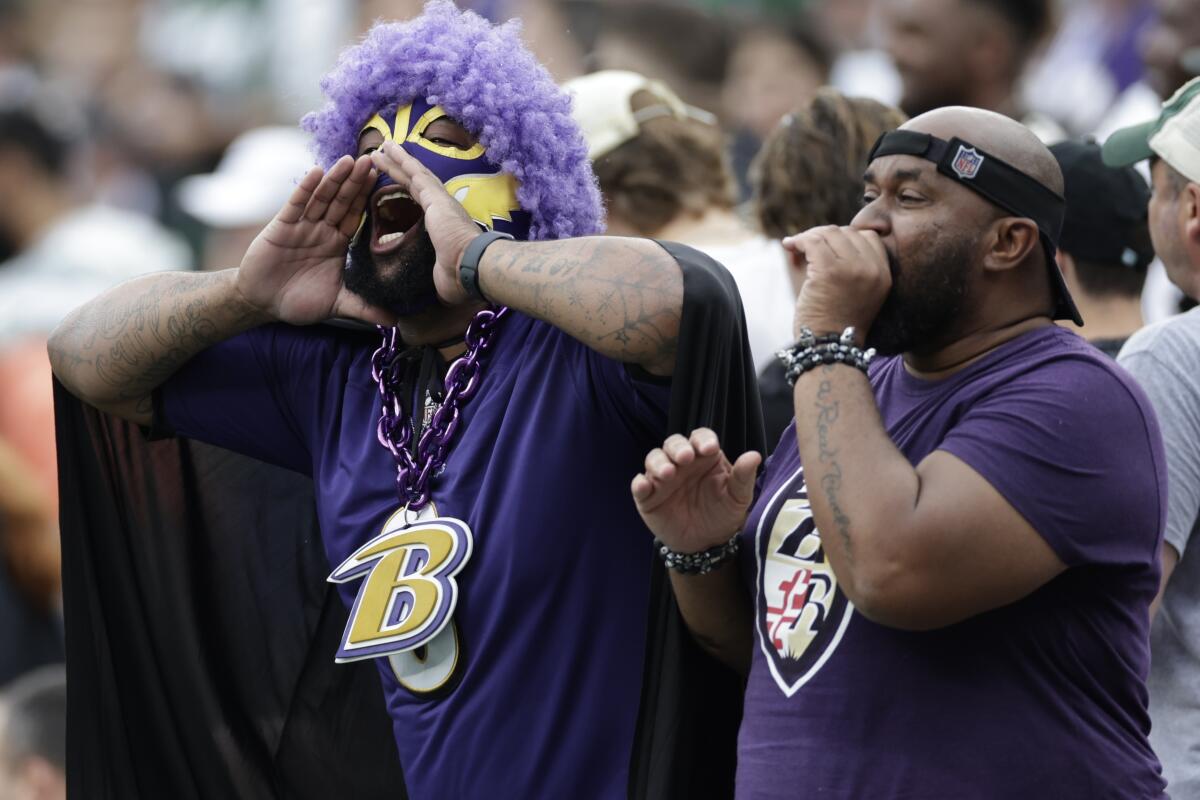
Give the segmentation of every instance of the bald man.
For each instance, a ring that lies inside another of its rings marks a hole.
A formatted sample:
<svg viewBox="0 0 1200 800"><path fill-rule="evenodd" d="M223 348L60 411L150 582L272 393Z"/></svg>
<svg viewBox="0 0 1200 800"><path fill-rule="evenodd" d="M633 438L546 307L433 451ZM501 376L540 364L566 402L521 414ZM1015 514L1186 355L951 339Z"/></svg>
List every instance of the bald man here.
<svg viewBox="0 0 1200 800"><path fill-rule="evenodd" d="M757 453L727 459L711 430L671 438L649 455L631 490L670 570L685 618L702 645L749 673L738 755L738 796L850 798L1161 798L1164 787L1159 764L1147 741L1148 610L1157 586L1165 485L1161 436L1149 404L1129 375L1053 318L1079 319L1053 258L1063 213L1062 177L1053 156L1026 128L1004 117L975 109L947 108L924 114L879 140L865 174L865 205L849 227L819 227L784 240L807 264L807 279L796 303L797 345L784 358L794 389L794 447L779 447L756 482Z"/></svg>

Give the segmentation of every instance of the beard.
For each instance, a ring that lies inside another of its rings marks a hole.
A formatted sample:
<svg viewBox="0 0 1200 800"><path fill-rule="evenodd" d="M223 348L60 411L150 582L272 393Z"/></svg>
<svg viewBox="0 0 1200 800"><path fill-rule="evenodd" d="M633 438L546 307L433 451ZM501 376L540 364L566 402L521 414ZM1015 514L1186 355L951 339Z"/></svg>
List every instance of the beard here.
<svg viewBox="0 0 1200 800"><path fill-rule="evenodd" d="M433 244L421 221L416 224L422 226L418 236L395 251L379 257L371 252L370 245L374 238L371 215L368 214L364 225L349 247L343 281L346 288L371 304L388 310L401 317L415 315L437 304L437 295L433 277L436 254ZM379 264L380 259L390 267L385 275Z"/></svg>
<svg viewBox="0 0 1200 800"><path fill-rule="evenodd" d="M902 268L898 257L888 251L889 266L893 276L893 285L866 337L867 346L875 348L881 355L896 355L907 352L932 350L944 344L952 337L967 298L972 252L971 242L961 240L949 241L943 240L922 251L924 257L908 259Z"/></svg>

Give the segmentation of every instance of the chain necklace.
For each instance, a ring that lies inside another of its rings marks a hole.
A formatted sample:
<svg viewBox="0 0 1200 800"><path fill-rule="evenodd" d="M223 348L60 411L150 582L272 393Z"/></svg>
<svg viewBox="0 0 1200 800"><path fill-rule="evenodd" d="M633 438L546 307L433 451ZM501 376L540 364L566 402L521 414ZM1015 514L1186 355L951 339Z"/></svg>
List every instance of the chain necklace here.
<svg viewBox="0 0 1200 800"><path fill-rule="evenodd" d="M371 357L372 375L378 386L382 401L382 410L377 429L377 439L394 457L397 470L396 487L400 500L411 510L418 511L428 504L431 496L430 481L442 473L453 437L459 425L461 408L478 390L481 374L481 358L491 345L498 322L509 312L507 307L483 309L473 317L465 335L467 351L450 365L444 380L445 393L441 404L433 413L413 448L414 429L413 421L403 408L400 389L403 367L400 357L399 336L396 328L378 326L384 341Z"/></svg>

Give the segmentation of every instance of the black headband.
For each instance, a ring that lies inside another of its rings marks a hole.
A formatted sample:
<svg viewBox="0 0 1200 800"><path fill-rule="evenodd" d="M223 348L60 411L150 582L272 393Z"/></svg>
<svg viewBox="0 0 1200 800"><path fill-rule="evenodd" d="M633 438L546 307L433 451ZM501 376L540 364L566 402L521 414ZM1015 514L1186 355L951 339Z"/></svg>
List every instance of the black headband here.
<svg viewBox="0 0 1200 800"><path fill-rule="evenodd" d="M913 155L935 163L939 172L976 192L994 204L1014 215L1031 219L1037 224L1040 235L1049 249L1048 253L1052 258L1061 231L1065 208L1065 199L1035 179L999 158L956 137L947 141L926 133L905 130L884 133L876 143L868 158L868 163L879 157L891 155Z"/></svg>
<svg viewBox="0 0 1200 800"><path fill-rule="evenodd" d="M893 155L913 155L934 163L941 174L965 186L1012 215L1032 219L1037 226L1052 274L1059 288L1060 299L1056 317L1073 319L1082 324L1054 259L1058 239L1061 232L1065 210L1065 199L1039 181L997 157L956 137L946 141L930 134L907 130L897 130L884 133L875 144L868 158L868 163L879 157Z"/></svg>

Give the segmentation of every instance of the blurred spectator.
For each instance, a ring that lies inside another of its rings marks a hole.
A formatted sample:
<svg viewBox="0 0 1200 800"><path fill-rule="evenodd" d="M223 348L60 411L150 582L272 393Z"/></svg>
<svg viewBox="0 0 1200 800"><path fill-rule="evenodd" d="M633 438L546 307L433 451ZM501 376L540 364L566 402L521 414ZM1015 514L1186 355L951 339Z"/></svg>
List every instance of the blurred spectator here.
<svg viewBox="0 0 1200 800"><path fill-rule="evenodd" d="M0 798L7 800L66 800L66 673L63 665L49 665L23 676L6 687L0 697Z"/></svg>
<svg viewBox="0 0 1200 800"><path fill-rule="evenodd" d="M0 195L11 200L0 204L0 232L15 245L16 255L0 265L0 437L17 451L56 509L57 477L49 364L45 349L45 336L72 308L121 281L150 270L188 268L191 255L184 244L147 217L89 202L88 185L73 159L85 142L82 129L71 126L70 107L43 89L29 93L0 93Z"/></svg>
<svg viewBox="0 0 1200 800"><path fill-rule="evenodd" d="M1095 135L1101 141L1106 140L1115 130L1136 124L1158 115L1161 102L1170 96L1191 77L1200 73L1197 57L1200 53L1200 0L1151 0L1155 15L1139 39L1140 51L1145 64L1143 79L1130 86L1120 95L1096 128ZM1148 323L1154 323L1170 317L1193 305L1195 298L1186 297L1164 272L1161 260L1155 260L1149 269L1142 297L1143 314ZM1144 162L1138 168L1145 170Z"/></svg>
<svg viewBox="0 0 1200 800"><path fill-rule="evenodd" d="M299 179L315 162L309 151L307 135L295 127L274 126L253 129L241 135L231 144L214 173L190 176L182 181L178 189L181 208L207 227L202 256L202 269L213 270L228 268L239 264L249 244L287 200Z"/></svg>
<svg viewBox="0 0 1200 800"><path fill-rule="evenodd" d="M1145 63L1146 81L1162 98L1168 98L1186 82L1200 72L1200 0L1154 0L1156 15L1141 41L1142 57Z"/></svg>
<svg viewBox="0 0 1200 800"><path fill-rule="evenodd" d="M51 498L30 472L28 465L16 450L0 437L0 642L0 686L31 669L64 658L59 617L61 580L59 540Z"/></svg>
<svg viewBox="0 0 1200 800"><path fill-rule="evenodd" d="M808 5L813 18L825 33L831 44L834 54L829 83L844 95L874 99L885 104L894 105L898 102L901 91L900 79L892 61L883 48L884 31L877 0L815 0Z"/></svg>
<svg viewBox="0 0 1200 800"><path fill-rule="evenodd" d="M1127 87L1116 100L1105 116L1096 126L1095 133L1098 139L1105 140L1114 130L1138 123L1158 113L1160 104L1193 76L1200 74L1200 0L1150 0L1154 13L1138 40L1141 57L1145 67L1142 79Z"/></svg>
<svg viewBox="0 0 1200 800"><path fill-rule="evenodd" d="M607 210L608 233L616 235L645 236L681 242L698 248L725 266L735 277L746 311L749 338L756 369L761 369L790 335L792 307L782 251L776 244L746 228L734 211L733 181L722 147L721 133L712 115L687 105L664 84L627 71L608 70L578 78L564 85L574 96L574 113L583 131Z"/></svg>
<svg viewBox="0 0 1200 800"><path fill-rule="evenodd" d="M1024 86L1023 97L1029 108L1051 116L1073 133L1080 134L1092 132L1119 94L1138 81L1142 77L1143 67L1137 43L1154 16L1150 0L1072 0L1065 4L1061 20L1044 54L1031 69Z"/></svg>
<svg viewBox="0 0 1200 800"><path fill-rule="evenodd" d="M1161 761L1173 798L1200 798L1200 558L1188 547L1200 518L1200 308L1148 327L1131 336L1118 359L1140 382L1155 408L1165 445L1168 491L1162 558L1162 585L1152 610L1151 667L1147 684L1150 696L1151 742ZM1200 129L1200 81L1197 77L1174 95L1153 121L1118 131L1103 145L1105 162L1124 165L1150 159L1153 191L1149 206L1149 224L1154 246L1170 277L1188 296L1200 296L1200 141L1194 133Z"/></svg>
<svg viewBox="0 0 1200 800"><path fill-rule="evenodd" d="M86 184L74 170L71 158L83 136L81 131L60 128L63 115L53 116L33 102L6 107L0 97L0 195L13 200L0 204L0 231L14 243L18 254L0 266L0 345L23 335L48 333L69 310L114 284L150 270L188 268L191 258L184 244L146 217L89 202Z"/></svg>
<svg viewBox="0 0 1200 800"><path fill-rule="evenodd" d="M903 88L900 106L911 116L942 106L972 106L998 112L1022 122L1046 143L1066 138L1062 127L1044 115L1030 112L1023 104L1017 87L1030 57L1047 31L1050 19L1049 0L1022 0L1013 3L1002 0L882 0L888 26L888 49L900 74Z"/></svg>
<svg viewBox="0 0 1200 800"><path fill-rule="evenodd" d="M819 87L828 83L833 51L810 19L796 15L788 20L765 20L743 24L740 28L730 56L721 94L722 112L726 129L732 132L731 163L739 185L739 198L744 199L749 196L748 172L750 163L765 138L788 111L807 102Z"/></svg>
<svg viewBox="0 0 1200 800"><path fill-rule="evenodd" d="M785 252L777 240L822 224L847 225L862 206L863 176L869 151L880 135L903 124L906 116L898 110L870 99L849 98L828 87L784 118L764 144L752 170L755 193L755 210L761 230L773 240L780 253ZM774 358L761 370L760 385L768 443L773 447L794 415L793 394L785 379L784 367ZM792 291L786 296L790 310L804 280L804 264L789 261L788 273ZM790 319L786 335L791 336Z"/></svg>
<svg viewBox="0 0 1200 800"><path fill-rule="evenodd" d="M1061 324L1077 329L1093 344L1114 359L1128 337L1142 327L1141 294L1147 268L1154 257L1147 221L1148 186L1139 173L1131 167L1115 168L1106 166L1102 161L1100 146L1094 142L1067 140L1050 147L1062 170L1065 184L1066 212L1057 250L1057 261L1085 324L1081 329L1068 322Z"/></svg>
<svg viewBox="0 0 1200 800"><path fill-rule="evenodd" d="M713 14L664 0L625 2L618 0L602 0L597 4L599 12L597 30L587 61L591 70L629 70L663 82L688 103L703 109L720 108L720 91L725 77L732 37L725 23Z"/></svg>

